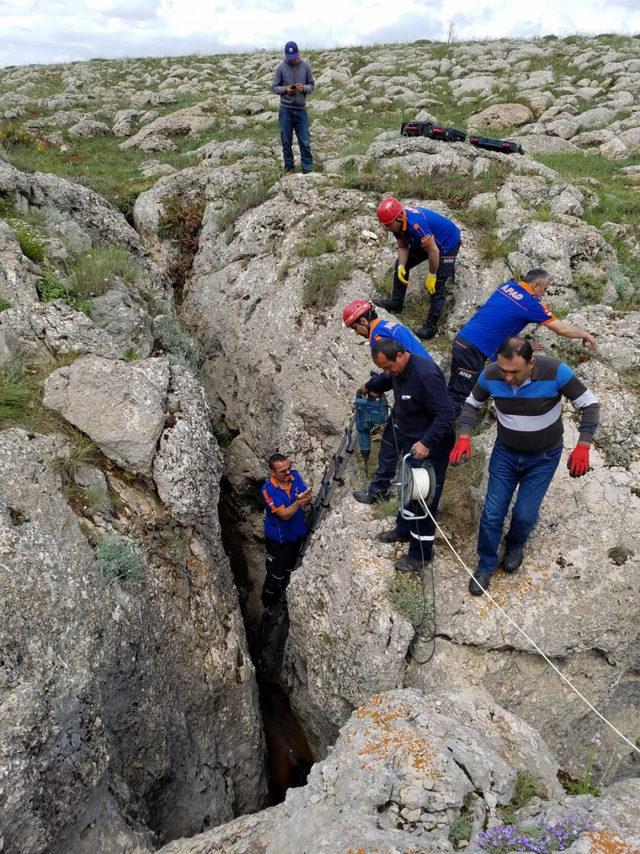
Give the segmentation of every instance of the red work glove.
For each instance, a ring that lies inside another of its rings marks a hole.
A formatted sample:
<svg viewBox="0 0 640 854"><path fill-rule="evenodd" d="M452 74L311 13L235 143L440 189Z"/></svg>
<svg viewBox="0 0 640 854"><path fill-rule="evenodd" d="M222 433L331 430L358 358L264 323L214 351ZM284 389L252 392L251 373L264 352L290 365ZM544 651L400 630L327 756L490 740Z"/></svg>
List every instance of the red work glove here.
<svg viewBox="0 0 640 854"><path fill-rule="evenodd" d="M582 445L578 444L570 454L567 461L567 465L571 477L580 477L586 474L589 469L589 457L590 447L587 445Z"/></svg>
<svg viewBox="0 0 640 854"><path fill-rule="evenodd" d="M450 454L449 461L451 466L457 466L461 463L470 458L471 454L471 446L470 437L466 436L459 437Z"/></svg>

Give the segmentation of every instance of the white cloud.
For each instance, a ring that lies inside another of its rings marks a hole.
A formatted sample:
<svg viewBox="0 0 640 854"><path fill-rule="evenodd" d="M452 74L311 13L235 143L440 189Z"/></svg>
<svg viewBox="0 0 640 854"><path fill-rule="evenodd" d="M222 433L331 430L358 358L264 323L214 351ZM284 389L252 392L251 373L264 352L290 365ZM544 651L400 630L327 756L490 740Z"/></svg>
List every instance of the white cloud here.
<svg viewBox="0 0 640 854"><path fill-rule="evenodd" d="M410 41L421 38L442 38L453 21L456 37L463 39L529 35L609 32L640 33L640 1L632 0L536 0L535 5L503 0L327 0L319 4L303 0L74 0L0 0L0 65L87 59L95 56L170 55L193 52L210 53L258 48L279 48L289 39L296 39L302 48L340 46L386 41Z"/></svg>

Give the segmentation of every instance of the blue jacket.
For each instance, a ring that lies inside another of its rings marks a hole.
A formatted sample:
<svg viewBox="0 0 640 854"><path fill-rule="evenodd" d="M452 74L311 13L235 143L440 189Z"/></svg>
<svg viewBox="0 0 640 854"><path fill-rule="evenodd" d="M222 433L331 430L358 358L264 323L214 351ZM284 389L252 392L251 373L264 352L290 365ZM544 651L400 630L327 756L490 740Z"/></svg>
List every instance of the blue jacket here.
<svg viewBox="0 0 640 854"><path fill-rule="evenodd" d="M433 359L411 354L405 371L399 376L382 373L370 379L366 384L367 389L380 393L392 389L394 394L394 411L398 429L404 440L412 443L419 441L430 449L435 445L449 437L454 428L455 413L448 394L444 375Z"/></svg>
<svg viewBox="0 0 640 854"><path fill-rule="evenodd" d="M291 471L292 481L287 489L281 487L274 477L270 477L261 488L261 498L265 506L264 523L264 530L266 538L282 543L296 540L303 536L307 533L307 525L303 510L299 508L289 519L283 520L278 517L275 511L293 504L298 494L304 492L307 488L300 475L295 469Z"/></svg>
<svg viewBox="0 0 640 854"><path fill-rule="evenodd" d="M495 359L496 352L501 343L508 338L517 336L529 323L546 324L558 319L552 313L531 290L527 283L510 280L501 285L458 332L458 336L477 347L487 358Z"/></svg>
<svg viewBox="0 0 640 854"><path fill-rule="evenodd" d="M396 239L401 239L412 249L420 249L425 251L433 240L442 255L446 255L454 250L460 242L461 233L458 227L449 219L429 209L420 207L406 207L403 219L403 229L396 235Z"/></svg>
<svg viewBox="0 0 640 854"><path fill-rule="evenodd" d="M433 359L420 341L408 328L396 322L388 321L378 318L372 322L369 334L369 341L372 348L378 340L385 338L394 340L402 344L407 351L420 355L428 359Z"/></svg>

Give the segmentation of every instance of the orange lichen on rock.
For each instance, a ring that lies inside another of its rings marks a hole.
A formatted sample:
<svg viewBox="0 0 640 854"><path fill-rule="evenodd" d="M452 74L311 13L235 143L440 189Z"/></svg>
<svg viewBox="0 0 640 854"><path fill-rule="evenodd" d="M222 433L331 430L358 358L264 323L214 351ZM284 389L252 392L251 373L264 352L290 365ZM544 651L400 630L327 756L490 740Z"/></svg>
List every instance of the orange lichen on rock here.
<svg viewBox="0 0 640 854"><path fill-rule="evenodd" d="M586 835L591 839L592 854L640 854L640 847L631 845L623 840L618 835L605 830L590 830Z"/></svg>

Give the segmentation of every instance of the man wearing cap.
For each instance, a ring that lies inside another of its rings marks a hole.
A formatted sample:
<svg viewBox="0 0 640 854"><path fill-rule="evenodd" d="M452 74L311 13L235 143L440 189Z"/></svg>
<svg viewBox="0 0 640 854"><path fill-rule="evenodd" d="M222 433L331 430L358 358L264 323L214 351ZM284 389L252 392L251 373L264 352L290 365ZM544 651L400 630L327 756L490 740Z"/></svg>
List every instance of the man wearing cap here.
<svg viewBox="0 0 640 854"><path fill-rule="evenodd" d="M437 333L437 326L444 307L447 281L454 276L455 262L460 246L461 234L457 224L428 208L404 206L397 198L385 197L379 204L377 214L380 223L395 236L397 243L397 258L395 263L392 295L389 300L377 300L378 305L397 314L403 309L408 283L408 274L411 269L426 260L429 266L425 281L425 288L431 298L428 316L424 324L415 330L418 336L426 340L433 338Z"/></svg>
<svg viewBox="0 0 640 854"><path fill-rule="evenodd" d="M348 304L343 311L343 323L358 335L367 339L371 347L383 339L391 339L402 344L407 351L431 360L431 356L414 334L406 327L399 323L385 320L379 318L372 302L367 300L357 299ZM368 504L386 500L392 481L395 477L399 452L399 447L394 419L393 409L381 437L377 468L367 490L357 490L352 493L357 501ZM359 390L363 393L370 393L363 387Z"/></svg>
<svg viewBox="0 0 640 854"><path fill-rule="evenodd" d="M285 44L284 52L285 60L275 70L272 86L273 93L280 96L279 122L285 173L292 173L296 170L292 146L293 132L295 131L300 151L302 173L312 172L313 164L310 140L308 116L306 109L306 95L314 91L315 85L310 65L301 59L296 42L290 41Z"/></svg>
<svg viewBox="0 0 640 854"><path fill-rule="evenodd" d="M586 330L559 320L541 300L551 285L550 275L543 269L535 268L526 273L521 281L509 280L501 284L459 331L452 344L452 360L448 392L458 416L464 402L474 387L487 359L495 360L498 348L505 339L519 335L530 323L541 325L559 335L571 339L582 339L583 344L592 351L596 348L597 342L593 335Z"/></svg>

